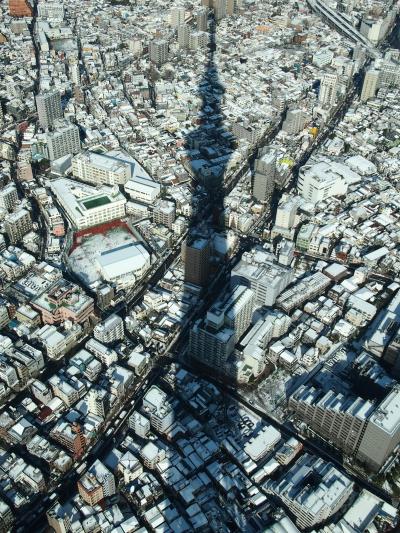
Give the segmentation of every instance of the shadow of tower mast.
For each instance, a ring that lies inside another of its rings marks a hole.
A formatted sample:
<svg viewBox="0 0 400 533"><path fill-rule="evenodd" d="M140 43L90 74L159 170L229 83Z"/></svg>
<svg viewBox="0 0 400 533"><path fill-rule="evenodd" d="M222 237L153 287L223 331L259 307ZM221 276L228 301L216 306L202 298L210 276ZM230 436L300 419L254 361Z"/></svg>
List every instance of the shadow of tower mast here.
<svg viewBox="0 0 400 533"><path fill-rule="evenodd" d="M201 103L196 120L196 127L189 131L185 139L187 167L195 183L192 198L193 213L190 220L188 236L184 248L185 274L185 281L204 288L209 280L211 256L211 245L210 240L214 231L224 232L225 228L224 215L224 176L234 147L234 137L224 126L222 107L224 102L225 88L219 80L218 71L215 58L216 52L216 23L214 15L210 15L208 21L209 31L207 56L203 75L199 83L197 94L201 99ZM220 244L226 248L226 243L221 243L226 237L220 233Z"/></svg>

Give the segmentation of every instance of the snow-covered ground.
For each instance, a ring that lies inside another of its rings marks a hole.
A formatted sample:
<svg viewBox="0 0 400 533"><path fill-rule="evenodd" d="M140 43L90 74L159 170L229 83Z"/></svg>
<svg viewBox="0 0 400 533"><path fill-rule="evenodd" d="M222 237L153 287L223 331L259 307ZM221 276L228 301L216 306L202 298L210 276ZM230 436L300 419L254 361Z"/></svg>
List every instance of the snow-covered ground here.
<svg viewBox="0 0 400 533"><path fill-rule="evenodd" d="M71 270L88 286L98 282L101 278L96 259L103 252L122 245L137 241L133 235L126 229L120 227L108 231L104 234L93 235L82 238L82 242L70 255L68 261Z"/></svg>

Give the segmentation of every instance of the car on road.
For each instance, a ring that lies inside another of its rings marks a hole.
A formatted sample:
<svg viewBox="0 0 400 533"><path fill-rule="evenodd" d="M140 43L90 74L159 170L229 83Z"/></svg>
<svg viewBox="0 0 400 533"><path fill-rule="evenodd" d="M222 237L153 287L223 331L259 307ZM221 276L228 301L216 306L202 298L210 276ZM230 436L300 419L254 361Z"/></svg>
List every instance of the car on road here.
<svg viewBox="0 0 400 533"><path fill-rule="evenodd" d="M81 474L82 474L85 469L87 465L87 463L85 462L81 464L81 465L76 468L76 473L80 475Z"/></svg>

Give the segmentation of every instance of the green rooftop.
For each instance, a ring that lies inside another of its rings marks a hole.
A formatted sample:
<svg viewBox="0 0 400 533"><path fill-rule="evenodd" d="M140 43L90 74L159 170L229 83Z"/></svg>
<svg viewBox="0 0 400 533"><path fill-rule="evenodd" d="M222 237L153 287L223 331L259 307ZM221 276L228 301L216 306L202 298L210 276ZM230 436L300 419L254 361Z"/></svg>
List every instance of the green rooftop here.
<svg viewBox="0 0 400 533"><path fill-rule="evenodd" d="M106 196L101 196L96 198L85 200L83 200L82 203L87 210L91 209L105 205L111 203L111 200Z"/></svg>

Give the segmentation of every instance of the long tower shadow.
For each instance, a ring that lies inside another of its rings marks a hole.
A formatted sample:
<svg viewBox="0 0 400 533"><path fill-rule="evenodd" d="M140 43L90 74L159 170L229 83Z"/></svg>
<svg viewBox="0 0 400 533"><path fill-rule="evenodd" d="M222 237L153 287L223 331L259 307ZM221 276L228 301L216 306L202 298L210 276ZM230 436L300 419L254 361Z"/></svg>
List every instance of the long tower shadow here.
<svg viewBox="0 0 400 533"><path fill-rule="evenodd" d="M196 186L193 192L192 203L195 209L190 221L190 234L194 231L197 225L203 226L203 232L207 230L224 230L224 224L222 218L224 195L224 176L233 150L234 136L224 128L222 106L224 101L225 89L219 80L218 69L215 61L216 41L216 23L214 17L209 16L209 37L207 58L203 75L199 83L197 94L201 99L201 106L196 119L196 127L192 129L185 138L187 166Z"/></svg>
<svg viewBox="0 0 400 533"><path fill-rule="evenodd" d="M195 295L198 299L198 304L187 325L192 330L193 324L203 320L207 316L225 305L231 291L223 290L229 281L229 243L224 211L224 200L227 193L225 185L230 161L236 145L235 137L224 125L223 107L225 98L225 88L219 79L216 57L216 23L214 15L210 14L208 21L209 37L207 57L204 72L199 84L197 93L201 100L201 105L196 118L196 126L185 136L186 167L193 179L192 207L193 211L189 224L188 236L182 250L185 270L185 292L184 299L190 299ZM240 406L238 401L227 395L226 383L235 386L236 380L235 371L231 371L229 376L225 376L223 365L229 362L229 349L222 354L212 343L208 349L212 352L203 361L200 355L194 356L192 349L191 333L184 328L178 350L181 360L191 372L212 382L221 384L222 406L210 427L211 434L218 434L218 425L224 426L236 439L240 448L244 443L245 436L240 429ZM257 523L252 520L239 502L245 500L246 487L245 476L237 467L236 488L224 501L220 501L219 521L223 531L252 533L260 530ZM233 321L228 328L231 336L227 344L232 347L238 335L239 326ZM234 467L235 460L226 456L221 463L221 469L229 464ZM205 326L212 336L215 332L211 323ZM231 498L236 489L239 498Z"/></svg>
<svg viewBox="0 0 400 533"><path fill-rule="evenodd" d="M192 214L189 221L188 235L182 250L185 266L186 291L203 295L207 287L208 298L211 296L210 281L215 279L225 258L223 253L228 249L224 216L224 198L225 194L224 179L235 143L234 136L224 126L222 107L224 102L225 88L219 80L218 71L215 59L216 45L216 22L214 16L210 15L208 20L209 32L207 56L203 75L199 81L197 96L201 98L201 105L195 120L195 125L185 137L185 165L193 180L192 205ZM218 254L215 249L216 237L218 241Z"/></svg>

